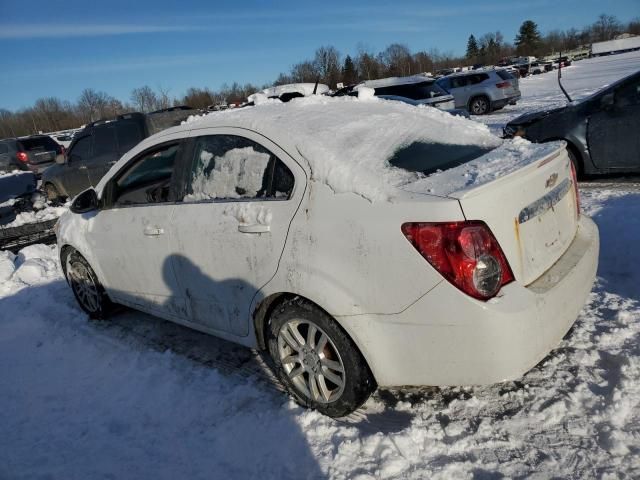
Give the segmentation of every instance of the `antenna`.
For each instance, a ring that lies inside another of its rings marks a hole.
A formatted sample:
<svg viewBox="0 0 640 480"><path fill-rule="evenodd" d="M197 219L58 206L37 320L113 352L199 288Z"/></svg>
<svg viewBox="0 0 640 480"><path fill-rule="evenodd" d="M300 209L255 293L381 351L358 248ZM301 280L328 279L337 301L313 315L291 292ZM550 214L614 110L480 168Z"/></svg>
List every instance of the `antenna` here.
<svg viewBox="0 0 640 480"><path fill-rule="evenodd" d="M561 82L561 77L562 77L561 73L562 67L562 60L561 62L562 54L560 50L558 60L558 81L560 88L570 103L573 101L563 86Z"/></svg>
<svg viewBox="0 0 640 480"><path fill-rule="evenodd" d="M317 80L316 80L313 92L313 94L314 96L317 92L317 90L319 82L319 77L317 77Z"/></svg>

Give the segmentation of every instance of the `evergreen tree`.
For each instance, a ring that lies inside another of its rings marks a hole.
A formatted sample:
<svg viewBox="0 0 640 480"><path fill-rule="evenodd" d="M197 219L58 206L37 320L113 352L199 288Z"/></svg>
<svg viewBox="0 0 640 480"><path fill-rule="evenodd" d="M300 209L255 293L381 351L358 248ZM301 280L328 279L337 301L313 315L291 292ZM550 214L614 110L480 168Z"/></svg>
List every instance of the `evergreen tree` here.
<svg viewBox="0 0 640 480"><path fill-rule="evenodd" d="M345 85L349 85L353 84L357 82L357 72L353 61L349 54L345 59L344 64L342 70L342 81Z"/></svg>
<svg viewBox="0 0 640 480"><path fill-rule="evenodd" d="M523 22L515 39L516 48L518 53L522 55L535 55L539 50L541 43L541 36L538 30L538 27L536 23L530 20L527 20Z"/></svg>
<svg viewBox="0 0 640 480"><path fill-rule="evenodd" d="M468 39L466 54L466 58L469 59L475 59L478 55L479 51L478 46L476 39L473 34L471 34Z"/></svg>

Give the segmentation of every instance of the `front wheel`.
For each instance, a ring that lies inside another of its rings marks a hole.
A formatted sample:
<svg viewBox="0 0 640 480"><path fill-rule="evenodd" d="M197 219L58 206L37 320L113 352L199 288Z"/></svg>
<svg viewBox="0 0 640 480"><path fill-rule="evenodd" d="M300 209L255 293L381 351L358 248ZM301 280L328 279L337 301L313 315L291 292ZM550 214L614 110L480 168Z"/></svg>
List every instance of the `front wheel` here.
<svg viewBox="0 0 640 480"><path fill-rule="evenodd" d="M299 298L295 298L281 305L271 316L268 332L268 348L275 365L276 374L297 402L304 406L315 409L331 417L339 417L349 414L362 405L376 388L375 381L363 357L351 339L330 316L314 305Z"/></svg>
<svg viewBox="0 0 640 480"><path fill-rule="evenodd" d="M65 274L77 301L82 310L86 313L93 319L103 319L107 317L112 307L112 304L93 270L85 258L77 252L75 251L68 253L65 260Z"/></svg>
<svg viewBox="0 0 640 480"><path fill-rule="evenodd" d="M470 113L476 115L483 115L489 113L490 109L490 103L487 97L482 96L480 97L476 97L471 100L469 107Z"/></svg>

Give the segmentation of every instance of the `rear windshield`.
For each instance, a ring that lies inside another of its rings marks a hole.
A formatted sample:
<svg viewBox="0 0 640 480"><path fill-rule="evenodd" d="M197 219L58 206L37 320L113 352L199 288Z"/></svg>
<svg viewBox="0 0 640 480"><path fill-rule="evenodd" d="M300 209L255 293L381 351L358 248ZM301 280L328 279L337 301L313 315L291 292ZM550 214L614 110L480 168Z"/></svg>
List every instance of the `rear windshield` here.
<svg viewBox="0 0 640 480"><path fill-rule="evenodd" d="M419 172L428 175L437 171L443 171L469 162L493 150L493 147L485 147L474 145L463 145L434 143L414 142L397 150L389 160L390 165L411 172Z"/></svg>
<svg viewBox="0 0 640 480"><path fill-rule="evenodd" d="M508 71L504 70L497 70L496 72L499 77L504 80L512 80L514 77Z"/></svg>
<svg viewBox="0 0 640 480"><path fill-rule="evenodd" d="M33 150L47 151L58 150L58 144L54 140L49 137L43 137L37 137L22 139L20 139L18 143L22 146L23 151L35 151Z"/></svg>

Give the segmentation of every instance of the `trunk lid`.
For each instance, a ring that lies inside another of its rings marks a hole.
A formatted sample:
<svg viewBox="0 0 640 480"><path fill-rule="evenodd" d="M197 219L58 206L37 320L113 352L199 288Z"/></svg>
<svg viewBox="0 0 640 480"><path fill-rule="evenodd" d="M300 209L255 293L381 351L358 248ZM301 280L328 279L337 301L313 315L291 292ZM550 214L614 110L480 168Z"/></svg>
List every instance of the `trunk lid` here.
<svg viewBox="0 0 640 480"><path fill-rule="evenodd" d="M525 285L532 283L553 265L568 248L577 231L578 219L574 183L571 172L570 161L563 143L557 142L540 145L517 142L500 147L472 162L429 177L404 189L415 192L416 184L424 194L425 180L430 180L435 187L429 193L457 199L467 220L482 220L488 225L498 241L511 267L516 279Z"/></svg>

